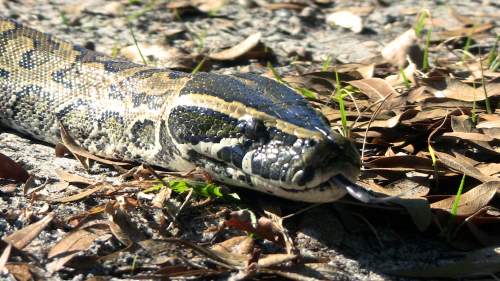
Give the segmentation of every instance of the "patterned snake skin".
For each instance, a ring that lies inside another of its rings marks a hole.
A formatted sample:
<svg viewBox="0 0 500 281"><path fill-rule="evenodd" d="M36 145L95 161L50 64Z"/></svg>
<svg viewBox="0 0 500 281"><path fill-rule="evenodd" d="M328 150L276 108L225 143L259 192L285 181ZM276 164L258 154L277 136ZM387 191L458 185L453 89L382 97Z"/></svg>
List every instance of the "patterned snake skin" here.
<svg viewBox="0 0 500 281"><path fill-rule="evenodd" d="M349 141L330 130L328 123L294 90L273 80L250 74L243 74L232 76L207 73L190 74L136 64L120 59L113 58L71 44L34 30L8 19L0 18L0 124L37 139L53 144L59 143L61 124L79 144L93 154L105 157L146 163L177 171L185 171L198 167L203 168L217 180L232 185L244 187L294 200L310 202L326 202L336 200L346 194L346 188L331 178L339 177L352 182L358 177L360 164L358 152Z"/></svg>

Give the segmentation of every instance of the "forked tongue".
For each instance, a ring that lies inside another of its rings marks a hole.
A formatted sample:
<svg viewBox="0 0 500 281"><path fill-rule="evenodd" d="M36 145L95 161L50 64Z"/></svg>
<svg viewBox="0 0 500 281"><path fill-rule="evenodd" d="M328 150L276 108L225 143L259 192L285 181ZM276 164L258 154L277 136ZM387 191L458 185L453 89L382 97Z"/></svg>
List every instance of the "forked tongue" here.
<svg viewBox="0 0 500 281"><path fill-rule="evenodd" d="M364 203L371 204L381 203L385 203L399 199L401 195L386 197L382 197L384 198L374 196L369 193L369 191L345 178L343 175L340 174L333 177L329 180L330 184L338 186L344 187L349 194L356 199Z"/></svg>

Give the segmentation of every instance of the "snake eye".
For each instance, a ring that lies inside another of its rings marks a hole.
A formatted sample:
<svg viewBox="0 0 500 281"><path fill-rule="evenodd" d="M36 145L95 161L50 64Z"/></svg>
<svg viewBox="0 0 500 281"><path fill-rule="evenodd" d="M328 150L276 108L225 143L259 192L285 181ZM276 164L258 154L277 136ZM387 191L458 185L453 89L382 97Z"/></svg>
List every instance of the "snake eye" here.
<svg viewBox="0 0 500 281"><path fill-rule="evenodd" d="M257 140L264 141L268 139L268 133L266 128L264 124L261 120L253 119L246 119L248 120L243 120L238 126L245 137L252 140Z"/></svg>

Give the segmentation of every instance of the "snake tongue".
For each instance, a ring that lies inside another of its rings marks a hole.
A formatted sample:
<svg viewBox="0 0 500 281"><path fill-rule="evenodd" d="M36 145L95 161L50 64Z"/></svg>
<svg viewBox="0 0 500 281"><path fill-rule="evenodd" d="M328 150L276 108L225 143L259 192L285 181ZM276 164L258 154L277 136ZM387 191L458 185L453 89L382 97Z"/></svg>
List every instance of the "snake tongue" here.
<svg viewBox="0 0 500 281"><path fill-rule="evenodd" d="M352 182L345 177L341 174L338 174L330 179L329 182L334 185L345 188L347 192L354 198L364 203L371 204L382 203L386 203L400 197L399 196L395 196L380 198L372 195L365 189L357 184Z"/></svg>

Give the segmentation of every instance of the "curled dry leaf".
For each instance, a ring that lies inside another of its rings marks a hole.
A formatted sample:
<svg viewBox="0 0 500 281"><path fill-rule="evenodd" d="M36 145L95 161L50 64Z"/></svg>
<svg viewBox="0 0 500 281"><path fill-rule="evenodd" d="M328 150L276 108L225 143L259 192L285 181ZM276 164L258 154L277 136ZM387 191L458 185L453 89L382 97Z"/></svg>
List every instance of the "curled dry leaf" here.
<svg viewBox="0 0 500 281"><path fill-rule="evenodd" d="M400 67L404 67L406 63L408 58L420 68L421 67L420 63L422 62L423 53L417 43L418 38L413 28L400 35L384 47L381 52L383 58L388 62L392 64Z"/></svg>
<svg viewBox="0 0 500 281"><path fill-rule="evenodd" d="M266 57L270 55L270 50L266 50L266 49L260 41L262 34L258 32L251 35L241 42L234 46L230 48L223 50L219 52L209 54L208 56L210 59L224 61L229 61L238 59L243 58L259 58Z"/></svg>
<svg viewBox="0 0 500 281"><path fill-rule="evenodd" d="M96 239L102 238L105 234L109 233L109 227L105 224L95 224L85 228L79 229L67 235L51 248L48 254L48 259L56 258L56 260L48 265L49 270L53 272L60 270L64 265L76 255L83 251L87 250L93 244Z"/></svg>
<svg viewBox="0 0 500 281"><path fill-rule="evenodd" d="M25 182L29 177L29 175L23 167L8 157L0 153L0 178L9 179L20 182Z"/></svg>
<svg viewBox="0 0 500 281"><path fill-rule="evenodd" d="M40 220L21 229L3 238L3 240L8 242L12 244L15 248L20 249L24 248L27 245L36 237L37 237L40 232L55 218L55 214L51 212L44 217Z"/></svg>
<svg viewBox="0 0 500 281"><path fill-rule="evenodd" d="M326 22L327 24L339 26L343 28L349 29L355 33L360 33L363 29L363 25L362 18L358 15L355 14L350 11L339 11L327 15L326 18Z"/></svg>
<svg viewBox="0 0 500 281"><path fill-rule="evenodd" d="M488 205L491 199L493 198L500 187L500 181L490 181L492 182L487 182L475 187L461 195L456 215L461 216L467 216L473 214L482 208ZM451 196L451 197L435 202L431 204L431 208L445 211L450 213L456 196Z"/></svg>

